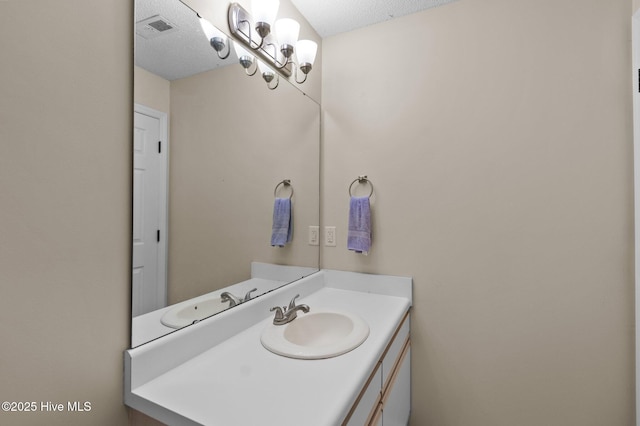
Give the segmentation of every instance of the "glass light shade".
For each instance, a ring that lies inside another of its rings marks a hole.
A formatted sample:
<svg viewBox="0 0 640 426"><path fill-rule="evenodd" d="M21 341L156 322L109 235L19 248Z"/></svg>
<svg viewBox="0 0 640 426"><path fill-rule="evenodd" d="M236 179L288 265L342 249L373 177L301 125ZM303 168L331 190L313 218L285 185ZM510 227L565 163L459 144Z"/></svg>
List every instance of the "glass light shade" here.
<svg viewBox="0 0 640 426"><path fill-rule="evenodd" d="M260 71L261 74L269 73L270 74L274 74L274 71L262 61L258 61L258 67Z"/></svg>
<svg viewBox="0 0 640 426"><path fill-rule="evenodd" d="M298 39L299 32L300 28L300 24L294 20L289 18L280 19L275 22L275 34L277 38L278 42L280 46L285 45L295 46Z"/></svg>
<svg viewBox="0 0 640 426"><path fill-rule="evenodd" d="M278 11L279 5L279 0L251 0L251 11L255 22L262 22L267 23L271 25L275 20Z"/></svg>
<svg viewBox="0 0 640 426"><path fill-rule="evenodd" d="M239 64L244 68L247 73L248 73L249 68L253 65L255 61L255 57L251 54L238 43L234 42L234 49L238 59ZM248 75L253 75L254 72Z"/></svg>
<svg viewBox="0 0 640 426"><path fill-rule="evenodd" d="M308 40L301 40L297 42L295 50L299 65L300 64L305 64L307 63L313 65L316 56L317 50L317 45L314 41Z"/></svg>
<svg viewBox="0 0 640 426"><path fill-rule="evenodd" d="M217 36L220 36L219 32L209 21L205 19L200 17L199 19L201 27L208 41Z"/></svg>
<svg viewBox="0 0 640 426"><path fill-rule="evenodd" d="M238 59L239 59L244 56L249 57L253 60L254 56L242 46L237 42L233 41L234 50L235 52Z"/></svg>

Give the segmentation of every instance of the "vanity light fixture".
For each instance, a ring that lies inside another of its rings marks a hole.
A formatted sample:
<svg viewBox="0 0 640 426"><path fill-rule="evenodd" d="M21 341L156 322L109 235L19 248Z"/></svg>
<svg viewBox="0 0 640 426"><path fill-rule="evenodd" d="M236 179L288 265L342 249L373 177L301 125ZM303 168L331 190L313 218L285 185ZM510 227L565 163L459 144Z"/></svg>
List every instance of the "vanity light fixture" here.
<svg viewBox="0 0 640 426"><path fill-rule="evenodd" d="M300 26L298 22L289 18L279 19L275 24L276 36L282 55L289 60L293 53L295 44L297 43L300 29Z"/></svg>
<svg viewBox="0 0 640 426"><path fill-rule="evenodd" d="M209 41L212 48L216 51L217 55L220 59L225 59L229 56L230 52L230 47L228 43L227 37L220 31L216 28L207 20L203 18L198 14L199 21L202 29L205 35ZM225 47L227 48L226 53L220 53L224 51Z"/></svg>
<svg viewBox="0 0 640 426"><path fill-rule="evenodd" d="M293 73L291 68L295 68L295 82L301 84L305 82L314 62L317 51L317 44L310 40L298 40L300 29L300 24L294 20L288 18L280 19L274 22L279 4L279 0L251 0L253 16L237 3L232 3L229 8L228 22L231 34L241 43L261 58L270 69L262 74L269 84L274 78L268 74L276 70L286 77L290 77ZM298 69L304 76L298 77ZM241 66L247 69L241 60ZM273 23L274 31L271 31Z"/></svg>
<svg viewBox="0 0 640 426"><path fill-rule="evenodd" d="M255 16L255 29L261 39L261 45L269 34L271 30L271 26L275 20L279 6L279 0L252 0L250 5ZM251 29L249 26L249 37L251 40Z"/></svg>
<svg viewBox="0 0 640 426"><path fill-rule="evenodd" d="M305 82L308 74L312 69L313 63L315 59L317 51L317 44L310 40L301 40L296 43L296 53L298 64L299 69L303 72L304 76L303 81L298 81L296 72L296 82L300 84Z"/></svg>

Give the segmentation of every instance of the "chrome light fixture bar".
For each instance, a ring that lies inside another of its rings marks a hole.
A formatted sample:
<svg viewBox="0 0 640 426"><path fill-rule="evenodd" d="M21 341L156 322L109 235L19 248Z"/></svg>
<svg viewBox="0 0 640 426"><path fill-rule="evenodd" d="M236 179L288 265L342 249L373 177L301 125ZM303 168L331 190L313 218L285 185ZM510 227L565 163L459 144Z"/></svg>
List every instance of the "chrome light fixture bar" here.
<svg viewBox="0 0 640 426"><path fill-rule="evenodd" d="M262 21L255 23L250 13L237 3L231 3L229 7L228 18L230 32L234 37L266 62L276 68L281 73L287 77L292 76L292 64L287 58L280 54L278 48L279 44L275 36L270 30L270 24Z"/></svg>

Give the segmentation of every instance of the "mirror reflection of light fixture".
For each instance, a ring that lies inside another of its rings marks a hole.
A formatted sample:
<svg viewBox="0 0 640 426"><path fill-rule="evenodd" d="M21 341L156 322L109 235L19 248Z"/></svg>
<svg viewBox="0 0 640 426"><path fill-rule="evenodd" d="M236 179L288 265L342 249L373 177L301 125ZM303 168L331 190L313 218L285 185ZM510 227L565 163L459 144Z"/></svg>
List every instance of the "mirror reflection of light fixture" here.
<svg viewBox="0 0 640 426"><path fill-rule="evenodd" d="M230 52L230 47L227 42L227 37L220 31L216 28L207 20L203 18L199 15L197 15L202 29L205 35L209 41L212 48L216 51L217 55L220 59L225 59L229 56ZM226 48L224 47L228 47L226 53L221 53Z"/></svg>
<svg viewBox="0 0 640 426"><path fill-rule="evenodd" d="M298 40L301 25L293 19L286 18L275 21L273 33L270 29L277 13L279 0L252 0L253 17L241 6L237 3L232 3L229 8L228 22L231 34L241 43L252 50L258 56L262 58L267 66L273 68L269 72L275 70L287 77L292 76L292 70L295 66L295 82L301 84L305 82L312 68L317 52L317 44L310 40ZM261 38L259 42L251 35L253 27ZM247 70L252 64L240 64ZM299 79L298 70L302 71L303 77Z"/></svg>
<svg viewBox="0 0 640 426"><path fill-rule="evenodd" d="M250 53L238 43L234 42L233 44L235 52L238 58L240 64L243 68L248 76L252 76L256 73L257 69L256 61L254 56ZM253 64L253 71L250 70Z"/></svg>
<svg viewBox="0 0 640 426"><path fill-rule="evenodd" d="M259 68L263 78L267 84L267 86L271 91L277 88L279 84L279 76L267 65L263 61L258 60L258 68ZM274 80L275 84L271 84Z"/></svg>

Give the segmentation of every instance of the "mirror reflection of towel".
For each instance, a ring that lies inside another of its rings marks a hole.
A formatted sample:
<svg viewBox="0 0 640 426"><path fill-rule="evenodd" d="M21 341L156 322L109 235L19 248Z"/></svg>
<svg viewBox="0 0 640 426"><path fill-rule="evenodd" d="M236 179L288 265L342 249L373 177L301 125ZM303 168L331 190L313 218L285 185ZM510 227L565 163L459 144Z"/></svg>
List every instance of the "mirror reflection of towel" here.
<svg viewBox="0 0 640 426"><path fill-rule="evenodd" d="M272 246L276 246L283 247L284 245L292 240L292 222L291 202L290 198L276 198L274 204L271 243Z"/></svg>
<svg viewBox="0 0 640 426"><path fill-rule="evenodd" d="M347 241L347 248L358 253L368 254L371 246L371 219L369 197L351 197L350 201L349 218Z"/></svg>

